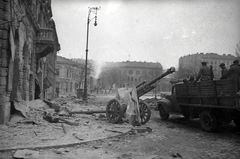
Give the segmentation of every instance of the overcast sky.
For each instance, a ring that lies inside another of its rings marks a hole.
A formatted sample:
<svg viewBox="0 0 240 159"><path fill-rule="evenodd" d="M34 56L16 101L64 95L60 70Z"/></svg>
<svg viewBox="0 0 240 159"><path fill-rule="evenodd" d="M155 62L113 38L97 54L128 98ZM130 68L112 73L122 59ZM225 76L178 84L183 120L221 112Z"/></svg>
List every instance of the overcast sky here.
<svg viewBox="0 0 240 159"><path fill-rule="evenodd" d="M89 54L88 58L99 61L107 61L112 62L129 60L134 61L159 62L163 65L164 69L168 68L171 66L177 67L179 58L182 56L199 52L212 52L220 54L230 54L235 55L236 44L240 41L240 0L91 0L52 0L52 6L53 18L56 24L58 37L61 48L58 55L70 58L81 58L85 59L86 53L85 51L86 47L87 25L88 7L96 7L101 6L97 18L98 26L94 26L94 20L90 22L89 39Z"/></svg>

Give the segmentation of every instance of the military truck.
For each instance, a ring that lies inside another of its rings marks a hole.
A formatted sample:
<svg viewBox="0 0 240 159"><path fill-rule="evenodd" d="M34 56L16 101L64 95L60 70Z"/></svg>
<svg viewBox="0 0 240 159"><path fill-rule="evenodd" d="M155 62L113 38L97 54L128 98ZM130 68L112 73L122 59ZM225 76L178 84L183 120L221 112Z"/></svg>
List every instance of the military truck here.
<svg viewBox="0 0 240 159"><path fill-rule="evenodd" d="M183 82L177 83L173 85L171 94L166 96L158 102L157 107L161 119L166 121L169 117L169 114L174 113L179 113L183 115L186 119L191 118L199 118L200 124L203 130L210 132L214 132L218 130L223 123L229 123L233 120L236 126L240 127L240 96L237 90L236 85L231 79L226 79L224 80L203 81L195 83L187 81Z"/></svg>

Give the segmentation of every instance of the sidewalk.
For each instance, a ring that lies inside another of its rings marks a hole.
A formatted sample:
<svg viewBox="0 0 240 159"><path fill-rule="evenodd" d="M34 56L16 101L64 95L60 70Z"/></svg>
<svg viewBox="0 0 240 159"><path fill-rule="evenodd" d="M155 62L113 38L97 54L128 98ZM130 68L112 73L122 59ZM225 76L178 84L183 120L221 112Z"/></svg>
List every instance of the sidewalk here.
<svg viewBox="0 0 240 159"><path fill-rule="evenodd" d="M0 125L0 152L12 150L23 149L34 149L55 148L71 146L89 142L106 138L110 138L116 136L124 134L132 130L132 126L126 123L120 124L113 124L106 121L105 114L94 114L90 115L86 114L75 114L67 119L79 124L77 126L71 125L65 123L60 121L56 123L51 123L41 118L42 111L40 109L44 110L48 109L46 106L32 109L30 114L28 119L27 118L18 122L11 122L6 125ZM87 110L91 109L95 110L101 108L99 107L79 105L78 103L77 108L83 110ZM76 105L72 104L75 108Z"/></svg>

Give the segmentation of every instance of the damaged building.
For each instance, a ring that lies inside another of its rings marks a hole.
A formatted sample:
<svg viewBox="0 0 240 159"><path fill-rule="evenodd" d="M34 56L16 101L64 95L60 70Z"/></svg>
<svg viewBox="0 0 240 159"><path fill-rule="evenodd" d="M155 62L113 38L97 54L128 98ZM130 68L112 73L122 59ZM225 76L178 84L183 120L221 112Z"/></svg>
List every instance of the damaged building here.
<svg viewBox="0 0 240 159"><path fill-rule="evenodd" d="M72 96L76 96L77 92L77 90L82 88L83 90L84 80L84 76L85 72L84 71L85 64L84 62L86 61L75 61L61 56L57 56L56 67L56 89L57 97Z"/></svg>
<svg viewBox="0 0 240 159"><path fill-rule="evenodd" d="M56 73L55 68L55 62L57 57L57 53L60 49L55 24L52 18L51 0L0 0L0 79L0 124L7 123L10 117L11 105L12 101L27 105L27 102L38 98L47 99L52 99L55 95L55 77Z"/></svg>

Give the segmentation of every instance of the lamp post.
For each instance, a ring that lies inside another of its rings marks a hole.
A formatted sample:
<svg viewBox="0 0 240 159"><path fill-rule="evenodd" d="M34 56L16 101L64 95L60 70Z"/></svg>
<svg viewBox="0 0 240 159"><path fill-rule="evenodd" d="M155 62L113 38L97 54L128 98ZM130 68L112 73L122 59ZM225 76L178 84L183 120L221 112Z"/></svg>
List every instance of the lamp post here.
<svg viewBox="0 0 240 159"><path fill-rule="evenodd" d="M85 76L84 85L84 89L83 100L86 101L87 101L87 95L88 97L87 92L87 68L88 52L88 45L89 29L89 25L92 20L95 19L94 26L97 26L97 10L101 9L99 8L101 7L89 7L87 22L87 32L86 47L86 51L85 49L86 53L85 68ZM92 12L96 15L91 19L90 20L90 16Z"/></svg>

